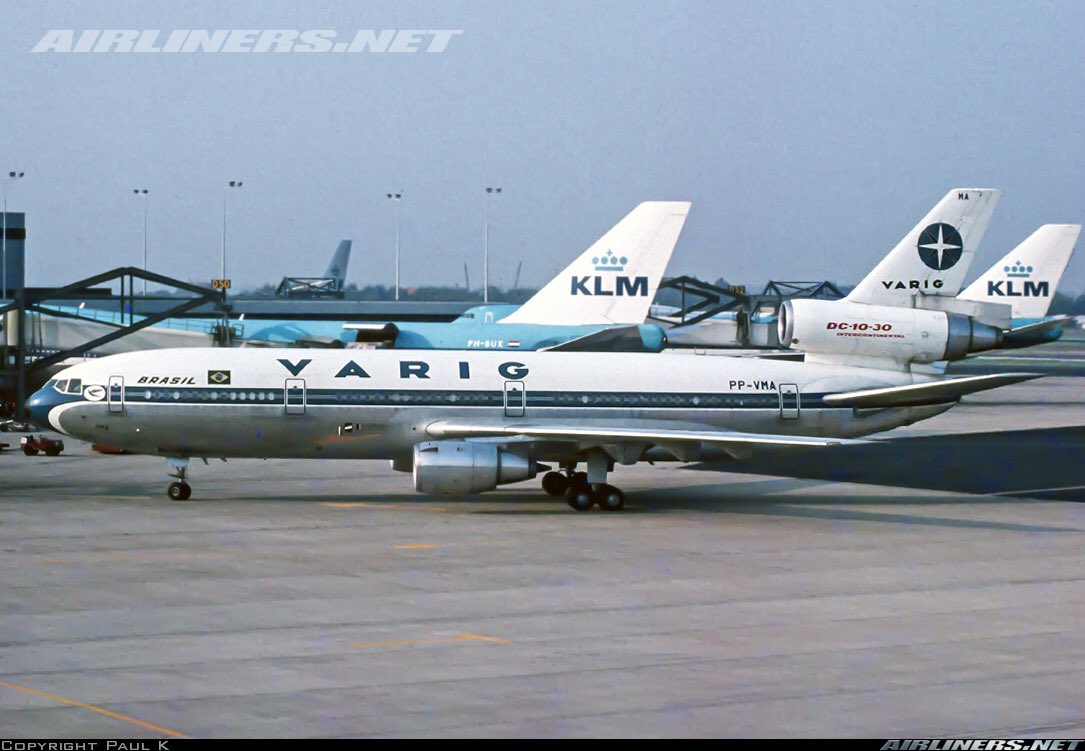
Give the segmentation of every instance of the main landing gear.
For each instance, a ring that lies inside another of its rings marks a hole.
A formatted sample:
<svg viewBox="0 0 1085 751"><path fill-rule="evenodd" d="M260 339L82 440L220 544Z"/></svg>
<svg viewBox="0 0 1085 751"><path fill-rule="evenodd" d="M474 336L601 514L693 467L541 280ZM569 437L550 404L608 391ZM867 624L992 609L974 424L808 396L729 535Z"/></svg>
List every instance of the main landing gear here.
<svg viewBox="0 0 1085 751"><path fill-rule="evenodd" d="M601 452L588 455L588 472L576 472L574 464L567 465L562 472L552 471L545 474L542 480L542 487L547 494L557 497L564 496L569 506L579 512L589 511L595 506L607 511L620 511L624 506L625 496L621 490L605 482L607 474L612 467L608 457Z"/></svg>
<svg viewBox="0 0 1085 751"><path fill-rule="evenodd" d="M167 494L171 500L182 501L189 499L192 491L191 486L185 481L189 460L186 458L168 459L168 463L175 471L171 476L176 477L178 481L170 483L167 490Z"/></svg>

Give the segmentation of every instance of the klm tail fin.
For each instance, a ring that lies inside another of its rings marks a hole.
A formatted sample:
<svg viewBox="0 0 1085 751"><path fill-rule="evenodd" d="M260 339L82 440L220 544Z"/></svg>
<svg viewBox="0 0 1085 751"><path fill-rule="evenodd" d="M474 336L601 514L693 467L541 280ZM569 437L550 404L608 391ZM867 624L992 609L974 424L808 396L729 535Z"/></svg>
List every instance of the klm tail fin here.
<svg viewBox="0 0 1085 751"><path fill-rule="evenodd" d="M340 290L344 287L352 246L352 240L342 240L336 249L324 274L324 278L333 278L337 280L337 285Z"/></svg>
<svg viewBox="0 0 1085 751"><path fill-rule="evenodd" d="M556 277L517 310L499 322L506 324L597 325L643 323L682 229L691 204L687 202L665 202L653 201L640 204Z"/></svg>
<svg viewBox="0 0 1085 751"><path fill-rule="evenodd" d="M953 297L958 293L1001 194L1001 190L991 189L959 188L950 191L900 242L846 298L852 302L896 306L911 306L913 297L920 294Z"/></svg>
<svg viewBox="0 0 1085 751"><path fill-rule="evenodd" d="M992 303L1011 304L1013 319L1034 319L1044 317L1047 313L1059 283L1071 257L1082 226L1074 224L1051 224L1042 226L975 281L959 295L960 299Z"/></svg>

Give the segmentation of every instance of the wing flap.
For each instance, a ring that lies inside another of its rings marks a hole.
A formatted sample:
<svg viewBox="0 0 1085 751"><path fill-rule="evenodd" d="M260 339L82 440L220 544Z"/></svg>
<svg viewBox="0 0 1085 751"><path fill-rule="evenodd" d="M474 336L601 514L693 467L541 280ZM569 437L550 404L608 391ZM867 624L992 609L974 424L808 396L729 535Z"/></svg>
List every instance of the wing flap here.
<svg viewBox="0 0 1085 751"><path fill-rule="evenodd" d="M1009 385L1041 377L1041 374L1027 373L1006 373L963 377L922 383L833 394L823 397L825 403L834 406L849 406L859 408L879 408L920 406L953 402L968 394Z"/></svg>
<svg viewBox="0 0 1085 751"><path fill-rule="evenodd" d="M575 442L584 446L612 443L641 443L654 445L692 443L705 443L726 446L750 445L823 447L866 442L849 439L748 433L715 430L708 426L692 426L680 428L640 427L607 427L574 425L557 423L531 423L495 424L440 421L427 426L427 433L435 438L510 437Z"/></svg>

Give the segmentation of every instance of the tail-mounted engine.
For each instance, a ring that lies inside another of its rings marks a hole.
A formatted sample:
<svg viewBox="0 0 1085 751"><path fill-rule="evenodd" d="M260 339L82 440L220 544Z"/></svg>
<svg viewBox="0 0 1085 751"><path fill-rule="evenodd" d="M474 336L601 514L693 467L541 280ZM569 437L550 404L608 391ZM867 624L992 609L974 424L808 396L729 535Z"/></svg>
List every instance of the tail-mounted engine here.
<svg viewBox="0 0 1085 751"><path fill-rule="evenodd" d="M981 323L961 314L925 309L869 305L841 300L796 300L786 301L780 309L778 328L781 345L808 353L852 357L886 358L906 363L929 363L944 360L958 360L970 354L1000 347L1003 334L1001 329Z"/></svg>
<svg viewBox="0 0 1085 751"><path fill-rule="evenodd" d="M415 487L419 492L442 495L467 495L490 490L500 485L534 478L538 471L536 463L513 453L494 444L451 440L420 443L414 447L413 474Z"/></svg>

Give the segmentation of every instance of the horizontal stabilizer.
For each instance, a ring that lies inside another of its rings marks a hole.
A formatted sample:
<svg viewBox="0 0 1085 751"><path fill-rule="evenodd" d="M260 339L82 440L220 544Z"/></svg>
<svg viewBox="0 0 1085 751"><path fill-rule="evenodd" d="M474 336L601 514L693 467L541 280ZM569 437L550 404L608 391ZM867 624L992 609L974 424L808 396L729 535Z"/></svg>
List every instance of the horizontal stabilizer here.
<svg viewBox="0 0 1085 751"><path fill-rule="evenodd" d="M834 394L823 397L824 402L832 406L849 406L859 408L882 408L920 406L953 402L968 394L1000 387L1041 377L1041 374L1023 373L1007 373L964 377L909 385L872 389Z"/></svg>
<svg viewBox="0 0 1085 751"><path fill-rule="evenodd" d="M1033 323L1016 327L1004 332L1003 339L1000 349L1009 349L1032 346L1041 343L1056 340L1061 336L1061 330L1071 322L1072 316L1056 316Z"/></svg>
<svg viewBox="0 0 1085 751"><path fill-rule="evenodd" d="M667 340L661 331L657 342L645 343L639 326L621 326L601 329L577 338L543 348L543 351L588 352L606 351L611 352L659 352Z"/></svg>
<svg viewBox="0 0 1085 751"><path fill-rule="evenodd" d="M1063 328L1072 320L1072 316L1059 316L1038 322L1014 328L1007 332L1007 336L1025 336L1035 334L1040 334Z"/></svg>

